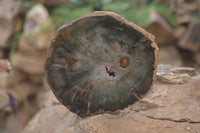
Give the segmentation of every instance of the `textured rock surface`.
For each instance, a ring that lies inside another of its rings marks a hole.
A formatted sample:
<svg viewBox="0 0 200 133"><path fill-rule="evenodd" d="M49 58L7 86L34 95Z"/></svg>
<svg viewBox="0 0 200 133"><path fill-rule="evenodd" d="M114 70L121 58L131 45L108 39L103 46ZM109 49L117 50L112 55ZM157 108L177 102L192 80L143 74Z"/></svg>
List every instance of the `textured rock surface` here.
<svg viewBox="0 0 200 133"><path fill-rule="evenodd" d="M117 114L103 114L82 118L78 117L77 115L72 113L62 105L55 104L55 100L53 97L54 104L49 104L42 109L38 113L28 124L25 129L23 133L39 133L43 132L48 133L58 133L62 132L79 133L125 133L123 132L130 133L134 132L141 133L156 133L160 132L165 133L179 133L177 132L186 133L190 132L192 133L196 133L200 132L200 75L189 76L189 77L187 82L180 84L164 82L157 81L150 94L145 98L141 101L129 107ZM177 76L181 75L173 72L170 66L166 66L162 65L164 66L160 66L158 71L160 75L168 73L172 73ZM48 99L45 103L50 102ZM184 73L188 75L190 74ZM50 97L53 95L49 95Z"/></svg>

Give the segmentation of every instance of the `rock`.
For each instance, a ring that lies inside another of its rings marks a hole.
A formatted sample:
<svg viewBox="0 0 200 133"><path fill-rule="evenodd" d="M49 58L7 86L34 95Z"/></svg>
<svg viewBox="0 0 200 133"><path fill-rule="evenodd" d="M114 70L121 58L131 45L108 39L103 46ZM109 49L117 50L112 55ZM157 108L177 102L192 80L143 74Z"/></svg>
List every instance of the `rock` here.
<svg viewBox="0 0 200 133"><path fill-rule="evenodd" d="M35 6L31 8L28 12L26 16L26 21L25 21L23 33L20 39L17 53L13 56L12 61L13 64L16 69L20 70L29 74L36 75L40 74L40 75L44 72L43 68L44 64L43 64L47 48L50 42L49 39L50 38L48 33L46 33L42 32L42 28L45 26L49 26L50 24L49 16L46 8L40 4L36 4Z"/></svg>
<svg viewBox="0 0 200 133"><path fill-rule="evenodd" d="M0 17L3 18L4 18L10 21L13 20L14 17L18 14L21 4L22 1L20 0L1 0L0 3L1 8L0 9Z"/></svg>
<svg viewBox="0 0 200 133"><path fill-rule="evenodd" d="M172 29L167 23L157 12L153 11L152 11L150 15L149 22L150 24L144 28L146 29L146 30L156 36L156 40L159 46L162 46L168 44L172 44L175 40L176 42L176 38L174 33Z"/></svg>
<svg viewBox="0 0 200 133"><path fill-rule="evenodd" d="M147 132L154 133L158 132L167 133L178 133L176 132L186 133L190 132L193 133L200 132L200 87L200 75L190 77L187 71L188 77L188 81L181 84L170 84L161 82L158 80L149 95L139 102L127 108L116 114L101 114L87 117L83 118L79 117L75 114L70 112L67 108L62 105L52 104L47 106L40 110L34 118L28 123L23 132L24 133L38 133L42 132L49 133L58 133L63 132L78 133L82 132L87 133L121 133L126 132L149 133ZM168 74L174 71L169 65L159 65L159 72ZM177 77L181 73L174 73ZM183 69L180 70L185 70L185 68Z"/></svg>
<svg viewBox="0 0 200 133"><path fill-rule="evenodd" d="M12 26L13 26L11 22L9 22L6 20L0 19L0 47L3 48L8 48L9 46L7 43L7 42L9 38L12 34L13 33L13 29Z"/></svg>
<svg viewBox="0 0 200 133"><path fill-rule="evenodd" d="M200 11L200 1L197 0L198 8L199 13Z"/></svg>
<svg viewBox="0 0 200 133"><path fill-rule="evenodd" d="M172 66L168 64L158 64L157 73L157 75L165 73L163 74L168 73L169 73L170 69L172 69Z"/></svg>
<svg viewBox="0 0 200 133"><path fill-rule="evenodd" d="M189 131L187 130L194 131L200 131L199 124L194 124L183 122L179 122L181 123L165 120L158 120L149 118L140 113L137 113L133 111L128 113L124 116L119 116L121 115L116 116L98 115L91 118L82 119L71 113L72 112L66 111L65 107L61 105L56 105L51 107L42 109L26 127L23 133L40 133L38 132L53 133L67 132L74 133L122 133L126 132L147 133L154 133L159 132L166 133L170 132L171 133L175 133L179 132L186 133ZM40 124L37 123L40 122Z"/></svg>
<svg viewBox="0 0 200 133"><path fill-rule="evenodd" d="M190 17L192 16L186 15L180 15L182 16L178 16L177 19L177 23L180 25L188 25L194 21L194 18Z"/></svg>
<svg viewBox="0 0 200 133"><path fill-rule="evenodd" d="M183 73L190 75L188 76L193 76L197 75L197 71L193 68L189 67L176 67L178 68L174 68L170 70L172 73L179 74L185 74Z"/></svg>
<svg viewBox="0 0 200 133"><path fill-rule="evenodd" d="M15 97L17 102L17 104L22 104L32 96L35 96L41 89L39 88L40 86L32 84L29 80L25 81L20 83L21 84L17 84L11 89L9 89Z"/></svg>
<svg viewBox="0 0 200 133"><path fill-rule="evenodd" d="M8 103L9 99L8 98L7 92L6 94L7 90L8 82L9 78L9 74L8 72L12 69L11 65L9 61L5 59L6 60L0 60L0 106L4 105L4 104Z"/></svg>
<svg viewBox="0 0 200 133"><path fill-rule="evenodd" d="M8 40L11 36L13 32L14 28L14 20L19 11L21 4L21 0L1 0L0 3L0 48L7 48L10 46L7 43Z"/></svg>
<svg viewBox="0 0 200 133"><path fill-rule="evenodd" d="M157 75L157 79L163 82L173 84L183 84L187 82L189 78L189 75L177 75L173 73L166 73L168 74L163 74Z"/></svg>
<svg viewBox="0 0 200 133"><path fill-rule="evenodd" d="M200 52L198 53L196 53L195 56L195 60L199 65L200 63Z"/></svg>
<svg viewBox="0 0 200 133"><path fill-rule="evenodd" d="M60 105L58 104L62 105L61 104L56 98L53 93L54 92L47 90L49 91L45 91L47 92L43 95L41 96L43 96L42 99L40 99L40 102L42 104L42 107L50 107L54 105ZM43 102L41 102L41 101L45 101Z"/></svg>
<svg viewBox="0 0 200 133"><path fill-rule="evenodd" d="M9 76L10 74L8 84L8 88L12 88L17 84L19 84L27 80L28 75L24 72L20 70L17 70L15 67L11 72L10 70Z"/></svg>
<svg viewBox="0 0 200 133"><path fill-rule="evenodd" d="M0 49L0 59L6 58L5 53L3 49Z"/></svg>
<svg viewBox="0 0 200 133"><path fill-rule="evenodd" d="M199 87L200 85L200 77L199 79L195 79L191 78L187 83L178 85L179 84L173 84L169 85L158 83L157 84L151 94L147 96L144 100L149 101L147 102L155 104L159 107L152 109L150 109L140 112L147 116L154 119L167 120L177 122L194 122L199 123L200 121L200 117L198 117L200 112L200 97Z"/></svg>
<svg viewBox="0 0 200 133"><path fill-rule="evenodd" d="M1 106L7 103L9 100L8 96L5 90L6 89L0 89L0 106Z"/></svg>
<svg viewBox="0 0 200 133"><path fill-rule="evenodd" d="M8 72L0 72L0 88L5 89L6 89L8 84L9 74Z"/></svg>
<svg viewBox="0 0 200 133"><path fill-rule="evenodd" d="M45 5L45 6L52 7L60 6L65 5L67 4L69 0L34 0L41 3Z"/></svg>
<svg viewBox="0 0 200 133"><path fill-rule="evenodd" d="M32 116L36 113L37 109L34 105L30 104L32 105L26 105L21 107L18 111L16 115L12 114L8 116L7 117L7 118L4 123L5 123L5 126L7 130L5 133L21 133L25 126L27 122L28 121L29 121Z"/></svg>
<svg viewBox="0 0 200 133"><path fill-rule="evenodd" d="M43 31L44 29L49 27L51 23L49 17L48 11L47 10L44 6L40 4L37 4L31 8L28 12L26 16L26 20L24 26L23 33L19 41L18 51L15 54L11 60L16 72L13 73L23 76L22 77L27 79L22 82L27 82L32 86L38 86L38 85L42 86L44 75L44 62L47 48L50 43L50 37L52 33L52 30ZM16 80L11 80L10 84L14 86L18 84L17 83ZM11 79L15 78L16 75L11 75ZM23 84L25 83L20 83Z"/></svg>
<svg viewBox="0 0 200 133"><path fill-rule="evenodd" d="M188 30L185 33L182 37L179 42L179 46L182 48L187 49L193 52L197 52L200 51L200 39L199 34L200 36L200 22L193 22L195 23L191 23Z"/></svg>
<svg viewBox="0 0 200 133"><path fill-rule="evenodd" d="M183 63L182 62L181 56L180 56L179 52L174 45L168 45L161 47L159 50L159 63L162 64L168 64L172 66L178 67L182 66Z"/></svg>
<svg viewBox="0 0 200 133"><path fill-rule="evenodd" d="M199 7L198 4L198 0L183 0L173 1L165 0L161 0L164 1L164 5L165 4L173 10L173 14L174 12L177 16L181 16L183 15L197 12Z"/></svg>
<svg viewBox="0 0 200 133"><path fill-rule="evenodd" d="M11 63L6 59L2 60L4 59L0 60L0 72L4 72L5 71L9 72L12 68Z"/></svg>
<svg viewBox="0 0 200 133"><path fill-rule="evenodd" d="M52 29L50 32L50 21L47 9L43 6L41 4L37 4L29 10L26 16L26 20L24 26L23 34L19 42L19 52L29 55L44 57L45 54L48 46L50 42L50 39L49 39L52 33ZM45 31L46 30L48 31Z"/></svg>
<svg viewBox="0 0 200 133"><path fill-rule="evenodd" d="M40 4L37 4L31 8L26 15L26 19L25 21L24 28L23 30L25 35L33 34L39 32L42 25L43 26L46 22L47 24L49 20L48 16L49 17L48 11L47 10L44 6Z"/></svg>
<svg viewBox="0 0 200 133"><path fill-rule="evenodd" d="M175 31L175 34L176 38L177 38L181 39L185 32L186 33L187 32L187 28L183 26L178 27Z"/></svg>
<svg viewBox="0 0 200 133"><path fill-rule="evenodd" d="M46 35L42 35L34 36L33 38L27 37L26 37L22 35L22 36L19 41L19 48L18 52L24 55L26 55L33 56L39 58L43 58L44 60L44 56L45 58L47 48L50 43L49 38L50 38L49 34L48 36Z"/></svg>
<svg viewBox="0 0 200 133"><path fill-rule="evenodd" d="M191 13L198 12L199 6L197 1L192 1L194 2L184 2L181 7L184 12L187 13Z"/></svg>
<svg viewBox="0 0 200 133"><path fill-rule="evenodd" d="M48 108L44 108L43 110L40 110L38 114L32 119L31 123L27 125L27 128L25 128L24 133L38 133L42 131L43 132L48 133L53 132L57 133L62 132L66 132L72 133L76 131L80 133L81 133L81 131L79 127L73 122L79 119L78 118L75 114L74 114L68 111L65 106L60 105L56 105ZM63 130L58 128L60 124L65 129ZM71 128L67 126L65 128L65 124L72 124L71 127ZM55 114L57 114L57 116L55 117L51 117L55 115ZM40 121L42 123L38 124L36 124ZM66 119L66 118L70 121L65 121ZM47 125L51 125L52 126L47 126ZM48 114L45 116L43 115ZM74 128L77 127L77 129ZM45 117L40 117L43 116ZM55 122L57 123L54 123Z"/></svg>
<svg viewBox="0 0 200 133"><path fill-rule="evenodd" d="M199 65L200 61L200 57L199 59L200 55L199 57L200 53L200 36L199 38L200 32L200 22L194 22L190 24L189 27L189 28L185 34L180 38L179 45L181 48L186 49L190 51L194 54L194 59Z"/></svg>
<svg viewBox="0 0 200 133"><path fill-rule="evenodd" d="M19 70L14 67L14 68L9 74L7 89L12 91L12 94L15 94L15 96L17 103L20 103L26 101L29 96L32 96L37 93L39 89L41 89L39 85L35 83L36 82L31 80L36 80L32 77L36 78L41 81L43 77L41 75L36 77L34 76L36 75L27 74L26 72Z"/></svg>
<svg viewBox="0 0 200 133"><path fill-rule="evenodd" d="M26 56L28 55L24 56L24 55L20 53L16 53L13 57L11 61L13 65L13 67L15 67L17 69L29 74L35 75L36 74L40 74L40 75L44 73L44 59L40 58L38 58L31 56Z"/></svg>
<svg viewBox="0 0 200 133"><path fill-rule="evenodd" d="M195 76L197 75L197 71L193 68L189 67L183 67L171 68L171 66L169 65L163 65L163 64L158 66L157 78L160 82L161 81L165 83L174 84L183 84L187 82L191 78L189 77Z"/></svg>
<svg viewBox="0 0 200 133"><path fill-rule="evenodd" d="M43 91L42 86L43 86L44 74L44 62L47 48L50 43L50 35L49 28L47 31L48 26L50 26L50 22L48 13L45 7L40 4L35 4L37 5L33 6L27 14L22 35L19 40L18 49L16 53L12 56L11 61L14 69L11 73L9 80L9 89L12 88L13 92L15 95L17 102L21 104L20 109L24 106L25 101L31 102L31 107L34 107L35 111L39 109L39 105L35 102L39 94ZM19 118L23 115L23 113L18 115L16 119L19 119L19 122L23 123L24 125L24 121ZM29 111L31 110L27 110L27 114L31 112ZM20 125L15 127L16 128L21 126L23 125L18 124ZM29 118L30 118L30 115L34 115L30 113ZM13 120L14 118L11 121Z"/></svg>

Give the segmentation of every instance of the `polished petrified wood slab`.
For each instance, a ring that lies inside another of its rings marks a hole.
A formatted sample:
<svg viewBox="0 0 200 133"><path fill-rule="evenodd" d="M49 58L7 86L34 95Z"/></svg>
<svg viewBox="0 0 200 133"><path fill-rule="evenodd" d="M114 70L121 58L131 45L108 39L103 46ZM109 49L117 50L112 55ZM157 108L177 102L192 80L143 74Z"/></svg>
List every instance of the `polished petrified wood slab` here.
<svg viewBox="0 0 200 133"><path fill-rule="evenodd" d="M157 55L158 49L153 36L144 30L122 18L118 15L110 12L94 12L85 15L59 28L56 35L52 40L50 48L49 48L45 67L47 80L51 88L58 99L73 112L81 116L85 116L90 115L107 112L108 113L114 113L134 103L144 97L150 90L155 80L156 69L157 65Z"/></svg>

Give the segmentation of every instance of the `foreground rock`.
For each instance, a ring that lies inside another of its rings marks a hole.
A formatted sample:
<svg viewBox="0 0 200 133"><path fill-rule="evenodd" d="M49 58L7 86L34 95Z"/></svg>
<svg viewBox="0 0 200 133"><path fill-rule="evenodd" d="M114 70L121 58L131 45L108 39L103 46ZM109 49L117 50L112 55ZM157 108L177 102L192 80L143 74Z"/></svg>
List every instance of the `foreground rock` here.
<svg viewBox="0 0 200 133"><path fill-rule="evenodd" d="M37 115L29 122L25 129L23 133L39 133L43 132L48 133L58 133L62 132L79 133L119 133L129 132L146 133L155 133L159 132L166 133L175 133L179 132L184 133L192 132L196 133L200 131L200 76L193 69L189 68L180 68L172 69L171 66L166 66L162 65L164 66L159 66L158 73L158 78L163 75L168 74L174 75L181 79L185 78L183 74L187 75L187 82L181 83L164 81L158 80L149 95L141 101L129 107L117 114L103 114L82 118L72 113L62 105L58 104L55 98L46 98L46 99L53 99L51 105L49 100L45 101L45 107L39 111ZM48 96L54 97L52 94Z"/></svg>

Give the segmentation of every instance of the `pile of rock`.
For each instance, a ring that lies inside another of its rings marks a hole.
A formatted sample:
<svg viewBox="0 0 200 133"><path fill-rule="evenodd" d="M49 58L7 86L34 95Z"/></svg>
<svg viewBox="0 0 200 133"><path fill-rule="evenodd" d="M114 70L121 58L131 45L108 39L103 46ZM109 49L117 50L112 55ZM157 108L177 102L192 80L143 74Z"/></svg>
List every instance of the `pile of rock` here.
<svg viewBox="0 0 200 133"><path fill-rule="evenodd" d="M174 66L195 66L200 64L200 41L199 37L200 33L200 18L199 20L200 12L200 4L199 0L190 0L172 1L162 0L162 2L166 4L173 11L175 18L173 21L179 26L175 29L173 29L161 15L154 11L151 12L149 19L149 24L144 28L151 33L156 36L156 39L158 44L160 48L160 63L169 63Z"/></svg>
<svg viewBox="0 0 200 133"><path fill-rule="evenodd" d="M179 42L179 46L184 49L186 49L190 51L194 54L195 61L199 63L197 64L200 64L200 36L199 38L200 34L200 21L196 22L194 22L189 24L189 27L187 31L185 31L181 37L180 41Z"/></svg>
<svg viewBox="0 0 200 133"><path fill-rule="evenodd" d="M18 45L18 49L14 54L11 59L13 69L8 73L1 73L0 78L3 77L2 85L0 89L0 93L1 97L5 99L4 102L7 100L6 92L11 92L16 99L17 107L17 116L13 116L10 109L8 110L10 115L5 117L7 117L3 125L10 131L7 132L21 132L22 128L30 118L40 107L39 103L37 101L41 93L45 92L44 81L44 64L45 60L46 52L50 43L50 39L54 31L51 27L51 22L47 10L42 4L37 4L28 11L26 15L22 34L19 39ZM7 113L7 108L6 110L2 110ZM0 132L3 131L0 127ZM2 93L2 88L4 90Z"/></svg>
<svg viewBox="0 0 200 133"><path fill-rule="evenodd" d="M18 90L18 89L22 90L18 92L24 92L26 97L33 94L38 92L42 85L44 80L44 64L46 53L47 48L50 43L50 39L52 35L52 31L50 27L51 22L50 22L48 13L45 7L40 4L37 4L31 8L26 15L26 18L25 23L23 29L23 33L19 40L18 49L16 53L14 55L11 61L14 69L13 70L10 75L9 87ZM22 99L22 94L19 94ZM47 29L48 28L47 32L45 29Z"/></svg>
<svg viewBox="0 0 200 133"><path fill-rule="evenodd" d="M18 16L22 2L22 0L1 0L0 3L0 59L5 58L5 51L9 49L11 45L11 40L13 33L19 30L20 29Z"/></svg>

